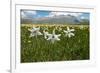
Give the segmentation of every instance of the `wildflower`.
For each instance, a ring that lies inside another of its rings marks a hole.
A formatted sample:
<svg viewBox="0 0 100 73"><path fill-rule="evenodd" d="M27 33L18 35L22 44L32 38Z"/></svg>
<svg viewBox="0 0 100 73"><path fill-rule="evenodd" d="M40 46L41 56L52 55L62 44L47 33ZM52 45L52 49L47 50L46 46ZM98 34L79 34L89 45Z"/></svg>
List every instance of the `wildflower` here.
<svg viewBox="0 0 100 73"><path fill-rule="evenodd" d="M32 37L36 36L37 38L37 35L42 35L42 34L39 30L41 29L39 28L34 27L31 29L27 29L31 32L30 37Z"/></svg>
<svg viewBox="0 0 100 73"><path fill-rule="evenodd" d="M48 35L50 35L47 31L43 30L44 38L47 39L48 37Z"/></svg>
<svg viewBox="0 0 100 73"><path fill-rule="evenodd" d="M48 35L48 39L46 40L50 40L53 44L55 41L59 41L60 39L58 38L62 35L60 34L56 35L55 32L55 30L53 30L53 33Z"/></svg>
<svg viewBox="0 0 100 73"><path fill-rule="evenodd" d="M68 26L66 31L65 29L64 32L66 37L67 35L70 39L70 37L75 35L75 34L71 32L76 31L74 29L70 29Z"/></svg>

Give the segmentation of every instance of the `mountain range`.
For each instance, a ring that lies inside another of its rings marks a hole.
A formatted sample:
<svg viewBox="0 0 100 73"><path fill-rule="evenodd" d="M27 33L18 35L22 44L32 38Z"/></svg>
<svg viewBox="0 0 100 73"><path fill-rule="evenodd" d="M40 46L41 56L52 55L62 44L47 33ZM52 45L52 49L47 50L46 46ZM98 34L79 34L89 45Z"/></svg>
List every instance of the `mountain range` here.
<svg viewBox="0 0 100 73"><path fill-rule="evenodd" d="M84 19L78 18L74 16L70 15L65 15L67 16L63 15L58 15L60 16L47 17L33 18L21 18L21 24L80 24L82 22L89 22L89 20L88 19Z"/></svg>

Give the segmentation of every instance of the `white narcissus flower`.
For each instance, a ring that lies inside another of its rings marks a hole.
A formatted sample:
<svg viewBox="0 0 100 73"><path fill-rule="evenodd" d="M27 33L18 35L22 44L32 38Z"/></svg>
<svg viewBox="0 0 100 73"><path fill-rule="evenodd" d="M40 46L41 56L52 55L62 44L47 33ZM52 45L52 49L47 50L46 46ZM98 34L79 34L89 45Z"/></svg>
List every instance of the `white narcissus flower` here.
<svg viewBox="0 0 100 73"><path fill-rule="evenodd" d="M48 39L46 40L50 40L53 44L55 41L59 41L60 39L58 38L62 35L60 34L56 35L55 32L55 30L53 30L53 33L48 35Z"/></svg>
<svg viewBox="0 0 100 73"><path fill-rule="evenodd" d="M47 31L43 30L44 38L47 39L49 35L50 35Z"/></svg>
<svg viewBox="0 0 100 73"><path fill-rule="evenodd" d="M37 35L42 35L42 33L38 30L40 30L40 26L39 28L34 27L31 29L27 29L31 32L30 37L32 37L36 36L37 38Z"/></svg>
<svg viewBox="0 0 100 73"><path fill-rule="evenodd" d="M66 31L65 29L64 32L66 37L67 35L70 39L71 36L75 36L75 34L71 32L76 31L74 29L70 29L68 26Z"/></svg>

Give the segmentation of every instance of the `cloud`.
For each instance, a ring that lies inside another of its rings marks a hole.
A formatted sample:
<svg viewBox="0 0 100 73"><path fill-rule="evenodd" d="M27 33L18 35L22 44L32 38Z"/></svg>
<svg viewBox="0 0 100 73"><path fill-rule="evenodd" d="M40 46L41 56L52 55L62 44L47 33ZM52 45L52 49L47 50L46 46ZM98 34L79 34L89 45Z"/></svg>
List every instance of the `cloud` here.
<svg viewBox="0 0 100 73"><path fill-rule="evenodd" d="M83 14L81 13L70 13L70 15L77 17Z"/></svg>
<svg viewBox="0 0 100 73"><path fill-rule="evenodd" d="M36 11L23 11L28 14L36 15Z"/></svg>
<svg viewBox="0 0 100 73"><path fill-rule="evenodd" d="M65 15L66 16L67 15L71 15L77 17L81 15L83 13L78 13L66 12L50 12L48 16L46 17L52 17L56 16Z"/></svg>
<svg viewBox="0 0 100 73"><path fill-rule="evenodd" d="M33 18L31 17L37 14L36 11L30 11L22 10L21 13L21 17L24 18Z"/></svg>
<svg viewBox="0 0 100 73"><path fill-rule="evenodd" d="M86 19L87 18L83 16L79 17L82 19Z"/></svg>
<svg viewBox="0 0 100 73"><path fill-rule="evenodd" d="M21 11L21 16L22 18L26 18L27 17L23 11Z"/></svg>

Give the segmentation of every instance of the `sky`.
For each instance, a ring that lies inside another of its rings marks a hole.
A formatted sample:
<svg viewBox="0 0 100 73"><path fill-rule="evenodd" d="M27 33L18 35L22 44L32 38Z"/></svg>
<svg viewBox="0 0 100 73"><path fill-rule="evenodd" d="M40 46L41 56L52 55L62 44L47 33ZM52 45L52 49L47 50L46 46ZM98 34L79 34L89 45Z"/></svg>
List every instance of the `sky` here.
<svg viewBox="0 0 100 73"><path fill-rule="evenodd" d="M80 19L88 19L89 21L89 13L85 13L79 12L81 13L77 12L63 12L59 11L61 12L54 11L50 11L36 10L21 10L21 17L24 18L32 18L30 19L34 18L38 18L47 17L51 17L63 15L66 16L67 15L71 15L76 17Z"/></svg>

